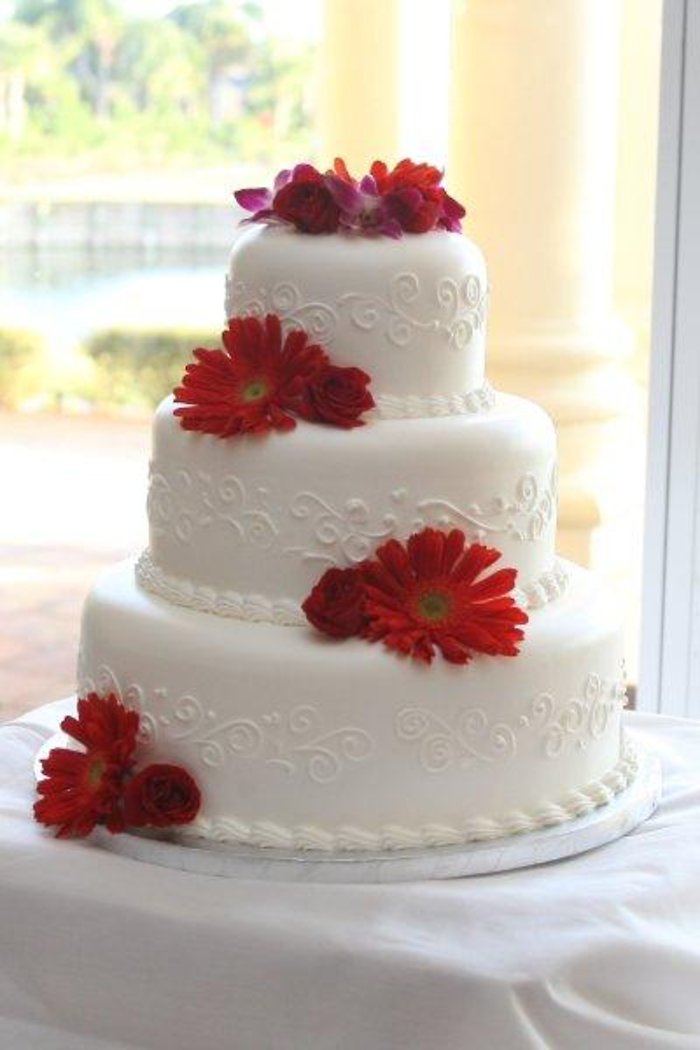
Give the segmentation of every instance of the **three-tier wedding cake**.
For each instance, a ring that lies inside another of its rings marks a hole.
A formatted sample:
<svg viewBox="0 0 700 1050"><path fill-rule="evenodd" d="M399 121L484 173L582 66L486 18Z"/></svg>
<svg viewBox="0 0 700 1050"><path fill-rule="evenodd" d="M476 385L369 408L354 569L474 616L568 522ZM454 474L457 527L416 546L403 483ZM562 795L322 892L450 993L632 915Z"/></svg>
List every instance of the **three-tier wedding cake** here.
<svg viewBox="0 0 700 1050"><path fill-rule="evenodd" d="M149 546L138 558L106 572L85 602L80 654L79 695L112 694L139 713L138 753L153 763L174 763L188 771L202 793L200 811L177 834L268 847L340 851L457 844L531 830L569 820L611 800L635 777L636 759L620 732L624 696L621 627L592 573L555 556L557 462L554 426L537 404L490 388L485 373L487 275L481 251L459 231L463 209L445 193L435 168L404 162L391 170L379 163L359 182L338 162L327 174L303 164L280 175L273 190L240 191L239 202L255 214L234 243L227 280L224 347L197 350L180 387L156 411L148 498Z"/></svg>

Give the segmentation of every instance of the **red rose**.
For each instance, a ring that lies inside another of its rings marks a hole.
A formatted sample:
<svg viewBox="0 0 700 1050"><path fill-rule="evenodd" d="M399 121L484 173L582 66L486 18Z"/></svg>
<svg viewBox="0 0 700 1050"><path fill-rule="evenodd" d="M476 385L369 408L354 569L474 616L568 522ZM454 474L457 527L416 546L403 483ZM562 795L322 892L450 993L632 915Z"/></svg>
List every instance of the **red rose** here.
<svg viewBox="0 0 700 1050"><path fill-rule="evenodd" d="M293 224L301 232L313 234L338 231L340 210L327 186L323 175L309 165L303 165L301 172L295 173L294 177L275 194L272 204L272 212L282 219Z"/></svg>
<svg viewBox="0 0 700 1050"><path fill-rule="evenodd" d="M138 773L127 783L124 793L124 814L126 825L138 827L149 826L163 827L189 823L195 818L200 808L201 798L198 786L188 772L179 766L165 764L151 764Z"/></svg>
<svg viewBox="0 0 700 1050"><path fill-rule="evenodd" d="M416 163L405 157L391 171L383 161L375 161L372 165L370 171L381 193L388 193L398 189L413 187L426 191L438 187L442 179L442 173L435 167L425 163Z"/></svg>
<svg viewBox="0 0 700 1050"><path fill-rule="evenodd" d="M407 187L390 192L386 197L385 201L388 213L396 220L405 232L423 233L436 228L442 213L441 191L430 188L423 190L416 187Z"/></svg>
<svg viewBox="0 0 700 1050"><path fill-rule="evenodd" d="M382 161L374 161L370 171L383 198L388 215L406 232L421 233L440 228L458 231L460 227L459 219L465 215L464 208L450 197L440 185L442 174L437 168L426 164L417 164L405 158L390 171Z"/></svg>
<svg viewBox="0 0 700 1050"><path fill-rule="evenodd" d="M369 375L357 367L339 367L332 365L323 365L311 375L306 384L304 403L300 409L300 414L310 422L322 422L345 428L352 428L364 425L364 421L359 418L362 413L374 407L375 402L367 387L371 380Z"/></svg>
<svg viewBox="0 0 700 1050"><path fill-rule="evenodd" d="M309 622L322 632L336 638L345 638L358 635L365 625L364 606L364 585L361 571L356 568L339 569L331 568L326 571L303 603L302 608Z"/></svg>

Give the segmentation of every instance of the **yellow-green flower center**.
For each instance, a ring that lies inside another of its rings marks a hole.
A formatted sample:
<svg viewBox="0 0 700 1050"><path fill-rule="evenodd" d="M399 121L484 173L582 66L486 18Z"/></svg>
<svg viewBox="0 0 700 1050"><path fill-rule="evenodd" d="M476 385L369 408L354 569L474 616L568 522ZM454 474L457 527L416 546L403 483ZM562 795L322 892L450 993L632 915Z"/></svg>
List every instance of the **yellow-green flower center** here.
<svg viewBox="0 0 700 1050"><path fill-rule="evenodd" d="M268 386L264 379L260 378L253 380L247 384L243 391L243 401L250 402L260 399L266 395L268 391Z"/></svg>
<svg viewBox="0 0 700 1050"><path fill-rule="evenodd" d="M449 614L451 607L451 600L450 596L444 593L435 591L429 591L421 595L418 601L418 611L422 617L432 622L438 622L442 620Z"/></svg>
<svg viewBox="0 0 700 1050"><path fill-rule="evenodd" d="M97 758L89 764L87 777L89 786L92 787L96 787L101 781L106 765L103 759Z"/></svg>

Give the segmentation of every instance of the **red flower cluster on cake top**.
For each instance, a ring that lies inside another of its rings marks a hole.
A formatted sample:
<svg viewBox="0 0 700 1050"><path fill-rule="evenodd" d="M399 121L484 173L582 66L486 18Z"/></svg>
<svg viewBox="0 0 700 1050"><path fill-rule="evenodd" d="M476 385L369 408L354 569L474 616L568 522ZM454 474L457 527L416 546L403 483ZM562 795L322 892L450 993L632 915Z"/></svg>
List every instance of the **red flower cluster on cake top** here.
<svg viewBox="0 0 700 1050"><path fill-rule="evenodd" d="M311 342L304 330L296 329L283 336L279 315L269 314L263 319L254 316L231 318L222 336L223 349L194 349L195 362L187 365L181 384L174 391L175 400L182 405L174 410L183 428L213 434L223 438L244 434L262 434L272 429L284 431L294 429L297 417L312 423L323 423L347 429L363 425L362 414L375 406L368 386L371 377L359 368L334 366L322 347Z"/></svg>
<svg viewBox="0 0 700 1050"><path fill-rule="evenodd" d="M134 756L140 719L138 712L125 708L117 696L90 693L77 702L77 716L67 715L61 722L62 731L84 747L82 751L61 747L53 748L42 762L43 777L36 787L40 797L34 805L35 820L45 825L57 827L57 838L83 837L91 833L96 825L105 825L111 833L121 832L130 827L166 827L190 823L197 814L201 801L199 788L189 773L181 767L162 763L149 765L136 773Z"/></svg>
<svg viewBox="0 0 700 1050"><path fill-rule="evenodd" d="M327 569L302 605L307 620L320 631L334 638L360 637L370 642L382 641L386 647L425 663L431 663L436 647L450 664L467 664L476 652L492 655L515 656L523 636L522 626L528 622L528 615L518 607L512 594L518 571L508 566L484 576L484 571L501 558L501 552L478 543L468 545L463 531L455 528L446 533L428 526L403 543L393 538L379 547L372 558L355 567Z"/></svg>
<svg viewBox="0 0 700 1050"><path fill-rule="evenodd" d="M272 188L249 188L236 191L234 195L240 206L255 214L243 221L287 224L308 235L342 231L399 238L405 233L423 233L434 230L459 232L466 209L441 187L443 173L434 166L403 159L390 170L383 161L374 161L368 173L358 180L351 176L344 161L337 157L332 168L323 173L307 162L278 173Z"/></svg>

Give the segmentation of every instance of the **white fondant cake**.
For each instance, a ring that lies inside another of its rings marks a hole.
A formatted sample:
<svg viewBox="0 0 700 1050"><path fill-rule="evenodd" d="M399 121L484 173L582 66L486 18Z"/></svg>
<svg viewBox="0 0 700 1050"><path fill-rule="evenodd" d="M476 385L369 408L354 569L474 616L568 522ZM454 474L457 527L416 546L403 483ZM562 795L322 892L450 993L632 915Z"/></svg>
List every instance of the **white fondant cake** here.
<svg viewBox="0 0 700 1050"><path fill-rule="evenodd" d="M370 373L376 406L360 429L346 430L300 422L294 431L225 439L182 429L170 397L156 411L148 502L150 544L140 558L106 573L85 603L78 684L81 691L115 692L141 712L143 754L151 760L180 763L194 775L202 791L201 815L181 833L273 847L343 850L450 844L514 833L567 820L609 800L635 773L634 759L621 741L620 714L624 702L621 626L590 573L556 559L556 449L553 425L539 406L489 389L484 372L485 270L481 252L463 236L442 230L395 239L328 234L312 237L288 228L255 226L240 237L232 253L226 294L228 315L278 313L287 329L302 326L338 365L359 367ZM516 598L530 616L517 658L478 654L464 667L438 659L429 667L353 637L342 642L323 637L308 625L300 605L325 569L359 564L390 538L404 539L426 526L458 530L501 551L502 563L518 570Z"/></svg>

